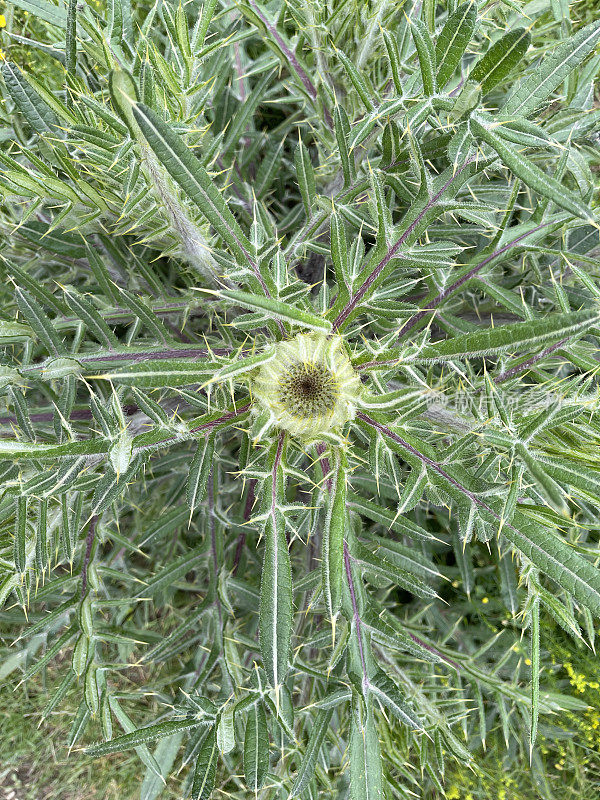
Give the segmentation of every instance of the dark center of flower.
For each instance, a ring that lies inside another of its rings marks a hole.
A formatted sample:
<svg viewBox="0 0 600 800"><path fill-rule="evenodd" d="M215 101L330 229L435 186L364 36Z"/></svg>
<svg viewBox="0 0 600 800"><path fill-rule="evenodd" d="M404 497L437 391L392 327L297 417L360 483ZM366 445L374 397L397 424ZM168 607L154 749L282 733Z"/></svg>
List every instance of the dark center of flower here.
<svg viewBox="0 0 600 800"><path fill-rule="evenodd" d="M338 392L338 386L337 382L329 370L322 365L298 362L289 368L280 381L279 400L291 414L304 418L314 417L332 412L335 404Z"/></svg>

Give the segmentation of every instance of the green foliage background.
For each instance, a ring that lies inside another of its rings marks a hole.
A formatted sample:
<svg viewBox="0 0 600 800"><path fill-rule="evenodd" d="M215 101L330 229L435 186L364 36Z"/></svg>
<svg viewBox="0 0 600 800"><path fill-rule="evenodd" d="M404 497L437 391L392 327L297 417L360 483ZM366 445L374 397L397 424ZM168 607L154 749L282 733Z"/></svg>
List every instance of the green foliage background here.
<svg viewBox="0 0 600 800"><path fill-rule="evenodd" d="M4 716L0 761L8 766L21 754L19 692L43 696L40 730L59 731L71 759L46 781L45 796L68 797L75 776L126 797L413 798L459 800L599 797L600 692L594 647L600 604L598 517L600 494L597 359L600 313L598 212L600 24L593 5L553 2L295 2L167 2L18 0L0 16L0 231L2 276L0 314L0 671ZM310 331L339 342L362 381L346 425L304 438L287 432L252 395L262 364L278 365L276 343Z"/></svg>

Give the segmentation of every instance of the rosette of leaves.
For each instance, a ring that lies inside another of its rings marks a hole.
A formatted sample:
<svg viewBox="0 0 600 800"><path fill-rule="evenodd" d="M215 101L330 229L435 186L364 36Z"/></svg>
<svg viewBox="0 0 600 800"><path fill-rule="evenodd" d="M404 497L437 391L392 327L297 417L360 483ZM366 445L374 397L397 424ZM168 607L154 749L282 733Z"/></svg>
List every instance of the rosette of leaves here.
<svg viewBox="0 0 600 800"><path fill-rule="evenodd" d="M65 675L42 715L57 712L74 685L81 690L69 742L98 757L134 748L145 768L142 798L156 798L171 773L183 770L185 796L276 797L438 797L445 791L444 764L459 762L476 772L486 740L502 745L507 768L530 761L543 787L545 765L535 746L538 730L548 736L554 713L583 707L575 696L544 690L543 620L549 618L592 648L600 602L596 517L600 503L596 375L599 324L596 200L600 112L593 103L600 25L552 24L536 4L364 3L109 3L107 7L17 0L3 30L1 171L3 266L0 380L3 404L0 590L3 639L15 642L1 673L26 681L60 658Z"/></svg>

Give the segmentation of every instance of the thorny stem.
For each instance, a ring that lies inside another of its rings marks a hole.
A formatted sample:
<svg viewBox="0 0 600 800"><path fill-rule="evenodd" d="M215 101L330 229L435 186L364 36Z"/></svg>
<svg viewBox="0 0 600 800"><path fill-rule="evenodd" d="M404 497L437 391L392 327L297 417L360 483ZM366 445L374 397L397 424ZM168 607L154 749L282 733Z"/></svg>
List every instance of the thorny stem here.
<svg viewBox="0 0 600 800"><path fill-rule="evenodd" d="M343 545L344 563L351 599L353 611L353 616L355 624L363 675L363 686L366 690L369 682L363 647L361 622L357 607L355 587L351 569L349 552L346 540L345 539Z"/></svg>
<svg viewBox="0 0 600 800"><path fill-rule="evenodd" d="M352 313L387 265L394 257L422 220L425 215L435 204L450 185L475 159L471 158L464 163L446 182L438 192L430 198L423 209L395 243L388 251L384 257L368 276L357 291L350 299L333 323L333 328L338 329Z"/></svg>
<svg viewBox="0 0 600 800"><path fill-rule="evenodd" d="M430 312L442 303L448 296L452 294L478 273L485 266L527 237L544 227L553 223L546 222L539 225L527 232L520 235L503 246L487 257L448 287L443 290L434 298L426 303L426 307L419 311L405 323L398 334L399 340L420 321L426 314Z"/></svg>
<svg viewBox="0 0 600 800"><path fill-rule="evenodd" d="M461 668L457 662L446 656L434 647L412 633L409 632L409 636L418 644L426 650L434 654L442 660L454 667L458 672Z"/></svg>
<svg viewBox="0 0 600 800"><path fill-rule="evenodd" d="M532 356L525 361L506 370L493 379L495 384L497 384L509 379L522 372L527 370L530 367L558 349L569 340L565 338L554 344L549 346L539 353Z"/></svg>
<svg viewBox="0 0 600 800"><path fill-rule="evenodd" d="M320 463L324 478L326 479L327 490L331 492L333 484L332 476L331 478L330 473L330 463L328 457L322 457L322 454L326 451L326 447L324 443L318 442L316 446L317 453L320 458Z"/></svg>
<svg viewBox="0 0 600 800"><path fill-rule="evenodd" d="M313 101L317 100L318 94L316 88L300 64L294 52L288 47L272 22L265 16L257 5L253 0L249 0L249 4L265 26L267 30L276 42L278 47L285 55L291 67L295 72ZM333 128L333 122L328 108L323 108L324 114L328 127Z"/></svg>
<svg viewBox="0 0 600 800"><path fill-rule="evenodd" d="M426 456L403 439L388 427L380 423L361 412L357 412L357 417L370 426L375 428L416 457L424 464L430 467L464 495L473 503L487 512L505 528L518 532L519 531L479 497L464 486L450 475L436 462Z"/></svg>
<svg viewBox="0 0 600 800"><path fill-rule="evenodd" d="M219 356L226 356L232 353L231 348L219 348L209 349L205 347L186 347L155 350L136 350L132 348L132 352L120 352L81 354L76 353L68 356L81 363L90 363L108 361L124 361L137 362L149 360L158 360L168 358L196 358L209 356L213 354ZM23 372L40 369L41 363L18 368Z"/></svg>
<svg viewBox="0 0 600 800"><path fill-rule="evenodd" d="M212 428L229 421L241 415L247 411L250 406L250 403L247 404L235 410L236 411L227 412L220 417L190 429L188 433L196 433L200 431L213 429ZM136 448L136 451L140 451L170 442L175 441L179 438L175 435L171 435L151 444L141 446Z"/></svg>

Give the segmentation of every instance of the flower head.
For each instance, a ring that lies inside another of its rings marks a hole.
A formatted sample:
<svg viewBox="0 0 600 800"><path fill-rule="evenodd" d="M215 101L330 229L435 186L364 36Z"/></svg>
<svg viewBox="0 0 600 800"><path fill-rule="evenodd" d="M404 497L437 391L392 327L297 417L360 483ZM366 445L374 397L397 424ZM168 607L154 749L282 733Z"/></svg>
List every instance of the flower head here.
<svg viewBox="0 0 600 800"><path fill-rule="evenodd" d="M272 423L298 437L310 439L339 428L354 417L356 404L362 387L359 377L353 368L344 349L343 341L339 335L328 336L318 333L300 334L289 340L277 343L274 358L263 365L253 381L252 388L258 411L266 411L270 413Z"/></svg>

